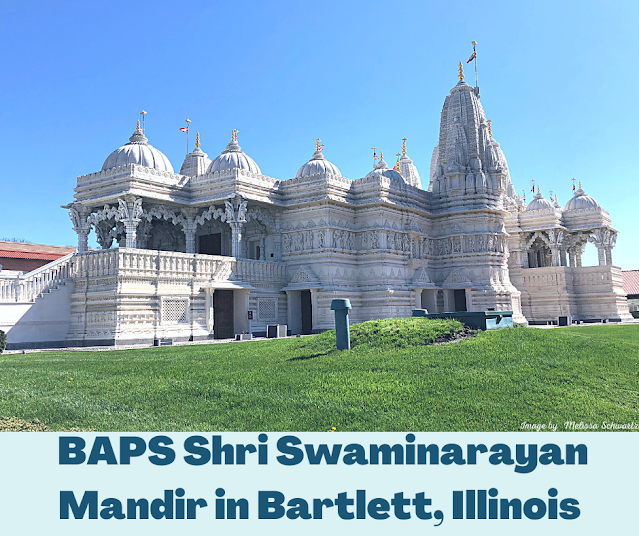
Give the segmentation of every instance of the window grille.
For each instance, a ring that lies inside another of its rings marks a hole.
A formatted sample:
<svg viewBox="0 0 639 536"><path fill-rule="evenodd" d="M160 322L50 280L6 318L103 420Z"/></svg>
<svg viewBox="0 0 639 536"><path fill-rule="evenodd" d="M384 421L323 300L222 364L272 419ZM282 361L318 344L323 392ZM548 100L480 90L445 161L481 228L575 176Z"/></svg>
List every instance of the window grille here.
<svg viewBox="0 0 639 536"><path fill-rule="evenodd" d="M188 319L187 315L189 302L188 298L166 298L162 300L162 306L161 315L163 324L175 324L188 323Z"/></svg>
<svg viewBox="0 0 639 536"><path fill-rule="evenodd" d="M259 320L264 321L273 321L277 320L277 299L258 299L258 314Z"/></svg>

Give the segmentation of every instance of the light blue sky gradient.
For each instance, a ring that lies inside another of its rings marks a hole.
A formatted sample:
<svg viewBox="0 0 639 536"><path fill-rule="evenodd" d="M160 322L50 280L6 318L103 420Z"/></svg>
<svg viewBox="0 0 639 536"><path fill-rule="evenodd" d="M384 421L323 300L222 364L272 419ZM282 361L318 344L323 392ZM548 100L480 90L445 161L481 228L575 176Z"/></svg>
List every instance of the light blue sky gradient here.
<svg viewBox="0 0 639 536"><path fill-rule="evenodd" d="M393 163L404 136L426 187L431 154L437 139L442 101L457 81L457 64L471 56L473 39L478 42L478 68L483 106L507 158L517 192L529 191L533 178L547 198L552 189L563 206L571 196L572 176L611 213L613 226L621 232L612 259L624 269L639 269L639 250L635 230L639 197L637 193L637 62L639 58L636 36L639 2L378 2L334 1L312 2L180 2L37 2L3 2L1 17L0 144L0 237L14 237L42 243L76 245L77 240L66 212L58 207L72 201L77 176L97 171L111 151L127 142L142 109L148 110L146 132L150 143L166 154L178 172L186 150L186 136L178 130L187 118L192 120L191 148L196 130L201 132L203 149L212 159L224 149L233 128L238 129L240 145L258 163L264 174L280 179L291 178L312 153L317 136L325 143L325 155L350 179L362 177L372 168L372 145L384 150L387 161ZM596 264L596 250L589 244L586 261ZM467 66L467 82L473 83L472 63Z"/></svg>

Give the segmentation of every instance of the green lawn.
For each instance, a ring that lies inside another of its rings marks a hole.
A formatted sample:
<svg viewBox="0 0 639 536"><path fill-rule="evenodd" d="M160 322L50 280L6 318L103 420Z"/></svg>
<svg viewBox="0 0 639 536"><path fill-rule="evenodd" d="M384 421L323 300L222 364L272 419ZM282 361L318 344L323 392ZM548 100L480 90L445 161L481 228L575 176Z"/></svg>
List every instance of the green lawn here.
<svg viewBox="0 0 639 536"><path fill-rule="evenodd" d="M41 421L55 431L75 427L105 431L323 431L335 426L338 431L517 431L522 421L537 423L573 421L639 423L639 326L597 326L548 330L520 328L483 332L459 342L439 345L423 344L462 328L456 321L401 320L376 321L352 327L353 350L336 352L333 331L311 337L269 341L97 352L61 352L0 355L0 416Z"/></svg>

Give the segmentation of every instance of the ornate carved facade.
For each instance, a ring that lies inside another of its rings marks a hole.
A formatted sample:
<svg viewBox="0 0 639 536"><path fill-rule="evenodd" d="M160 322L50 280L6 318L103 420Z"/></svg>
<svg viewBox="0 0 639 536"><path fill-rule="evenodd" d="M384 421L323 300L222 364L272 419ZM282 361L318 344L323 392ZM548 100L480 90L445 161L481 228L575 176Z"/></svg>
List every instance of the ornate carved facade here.
<svg viewBox="0 0 639 536"><path fill-rule="evenodd" d="M325 159L321 145L293 179L278 180L263 175L258 165L239 148L236 130L225 150L211 162L198 143L195 150L187 155L178 175L166 157L150 145L139 125L128 143L108 157L100 172L78 177L75 200L67 206L78 240L78 253L71 261L74 285L68 339L82 344L145 341L161 337L206 338L251 330L264 332L267 324L286 323L294 334L333 327L330 303L333 298L349 298L352 304L351 321L410 315L414 307L436 312L455 310L513 310L516 322L549 322L564 316L576 320L630 318L622 288L620 269L611 264L616 235L607 212L580 188L564 208L537 193L529 205L517 198L503 151L492 136L476 89L461 80L446 97L441 116L439 141L432 155L428 189L421 190L419 174L404 147L393 170L379 157L370 173L358 180L344 179L336 166ZM599 267L582 267L581 258L586 243L593 242L599 251ZM102 249L89 251L87 238L92 229ZM249 325L247 311L254 311Z"/></svg>

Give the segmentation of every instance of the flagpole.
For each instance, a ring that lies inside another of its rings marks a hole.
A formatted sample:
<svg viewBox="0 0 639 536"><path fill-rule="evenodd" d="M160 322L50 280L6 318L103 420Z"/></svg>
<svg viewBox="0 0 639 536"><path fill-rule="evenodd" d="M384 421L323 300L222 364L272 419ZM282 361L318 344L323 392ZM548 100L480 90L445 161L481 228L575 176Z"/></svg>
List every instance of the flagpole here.
<svg viewBox="0 0 639 536"><path fill-rule="evenodd" d="M187 131L186 129L187 137L187 156L189 153L189 125L191 122L191 120L187 119L185 121L187 124Z"/></svg>
<svg viewBox="0 0 639 536"><path fill-rule="evenodd" d="M476 87L478 87L478 81L477 64L476 45L477 44L476 41L472 41L474 54L474 63L476 82Z"/></svg>
<svg viewBox="0 0 639 536"><path fill-rule="evenodd" d="M145 130L145 116L147 113L147 112L143 110L140 114L142 117L142 131L144 134Z"/></svg>

